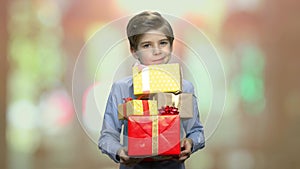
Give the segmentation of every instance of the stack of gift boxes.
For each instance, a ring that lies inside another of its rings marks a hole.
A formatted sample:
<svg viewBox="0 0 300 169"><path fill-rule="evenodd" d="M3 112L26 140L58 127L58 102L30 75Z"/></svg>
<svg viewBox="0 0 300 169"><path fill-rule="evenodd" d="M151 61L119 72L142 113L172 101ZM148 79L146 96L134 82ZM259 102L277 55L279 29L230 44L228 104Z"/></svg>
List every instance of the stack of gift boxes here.
<svg viewBox="0 0 300 169"><path fill-rule="evenodd" d="M192 93L182 93L182 83L181 70L179 64L175 63L176 64L170 64L152 65L142 68L138 66L133 67L133 86L134 94L138 99L124 98L125 102L119 105L118 108L119 113L118 118L128 120L128 155L133 157L160 156L159 157L176 155L180 154L180 118L192 118L193 116Z"/></svg>

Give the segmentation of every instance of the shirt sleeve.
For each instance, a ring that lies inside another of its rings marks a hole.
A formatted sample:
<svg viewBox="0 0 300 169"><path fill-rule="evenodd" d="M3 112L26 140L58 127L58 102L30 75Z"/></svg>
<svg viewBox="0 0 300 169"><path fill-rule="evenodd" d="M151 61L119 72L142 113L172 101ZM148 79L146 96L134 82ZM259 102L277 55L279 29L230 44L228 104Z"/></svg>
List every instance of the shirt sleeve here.
<svg viewBox="0 0 300 169"><path fill-rule="evenodd" d="M102 153L106 154L112 159L116 162L119 162L119 158L118 160L116 156L117 155L117 151L123 146L120 144L120 135L122 128L122 121L118 119L118 111L117 107L121 96L120 89L116 84L113 84L112 88L107 101L102 128L100 137L98 141L98 146Z"/></svg>
<svg viewBox="0 0 300 169"><path fill-rule="evenodd" d="M186 134L186 138L189 138L193 140L193 145L192 152L194 152L205 147L205 140L203 126L200 121L199 115L199 111L198 107L197 98L194 93L194 88L192 84L190 83L189 82L187 86L185 92L192 93L193 95L193 107L194 113L193 118L189 119L183 120L183 124Z"/></svg>

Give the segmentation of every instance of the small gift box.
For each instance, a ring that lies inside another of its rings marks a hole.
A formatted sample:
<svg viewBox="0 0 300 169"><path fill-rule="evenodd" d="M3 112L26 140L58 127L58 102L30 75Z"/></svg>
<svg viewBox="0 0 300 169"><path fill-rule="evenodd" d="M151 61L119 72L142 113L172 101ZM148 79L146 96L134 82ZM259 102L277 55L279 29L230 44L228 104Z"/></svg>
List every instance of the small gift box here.
<svg viewBox="0 0 300 169"><path fill-rule="evenodd" d="M157 102L156 100L133 100L130 98L126 98L125 101L125 103L118 105L118 118L120 119L124 119L131 115L158 115L158 111Z"/></svg>
<svg viewBox="0 0 300 169"><path fill-rule="evenodd" d="M176 64L169 64L151 65L140 69L139 66L134 66L133 69L133 85L134 95L138 96L140 95L153 93L166 92L172 92L177 93L181 91L181 86L182 82L180 68L179 64L175 63Z"/></svg>
<svg viewBox="0 0 300 169"><path fill-rule="evenodd" d="M180 118L192 118L194 113L193 108L193 94L189 93L181 93L176 95L172 93L155 93L157 94L152 94L151 93L150 98L157 101L157 105L159 109L160 108L168 106L172 106L178 108Z"/></svg>
<svg viewBox="0 0 300 169"><path fill-rule="evenodd" d="M134 157L146 157L157 156L157 155L161 156L165 156L176 155L180 154L180 120L179 115L160 115L156 116L128 116L128 155Z"/></svg>

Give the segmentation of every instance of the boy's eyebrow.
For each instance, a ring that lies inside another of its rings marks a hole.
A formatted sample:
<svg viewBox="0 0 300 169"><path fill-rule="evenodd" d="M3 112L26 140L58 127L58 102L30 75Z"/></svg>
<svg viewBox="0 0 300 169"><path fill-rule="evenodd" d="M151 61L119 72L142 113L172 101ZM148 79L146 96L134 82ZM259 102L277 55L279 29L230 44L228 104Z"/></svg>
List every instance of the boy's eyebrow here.
<svg viewBox="0 0 300 169"><path fill-rule="evenodd" d="M151 43L151 41L144 41L139 44Z"/></svg>
<svg viewBox="0 0 300 169"><path fill-rule="evenodd" d="M143 41L141 42L140 43L140 44L151 43L151 41ZM168 41L168 39L167 38L164 38L159 40L160 41L166 41L164 40Z"/></svg>
<svg viewBox="0 0 300 169"><path fill-rule="evenodd" d="M165 38L160 40L161 41L167 40L168 42L168 38Z"/></svg>

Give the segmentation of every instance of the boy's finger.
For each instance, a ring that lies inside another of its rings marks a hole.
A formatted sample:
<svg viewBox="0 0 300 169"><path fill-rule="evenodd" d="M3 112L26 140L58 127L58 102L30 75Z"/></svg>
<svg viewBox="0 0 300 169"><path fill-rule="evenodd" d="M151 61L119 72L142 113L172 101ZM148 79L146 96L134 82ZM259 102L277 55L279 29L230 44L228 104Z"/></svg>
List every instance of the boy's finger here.
<svg viewBox="0 0 300 169"><path fill-rule="evenodd" d="M123 162L123 163L129 160L131 158L125 154L121 154L120 157L121 162Z"/></svg>
<svg viewBox="0 0 300 169"><path fill-rule="evenodd" d="M185 138L181 143L181 147L185 147L187 143L187 140Z"/></svg>
<svg viewBox="0 0 300 169"><path fill-rule="evenodd" d="M182 161L183 161L187 159L188 158L190 157L188 156L183 156L181 157L177 160Z"/></svg>
<svg viewBox="0 0 300 169"><path fill-rule="evenodd" d="M180 146L183 147L184 147L184 140L182 141Z"/></svg>
<svg viewBox="0 0 300 169"><path fill-rule="evenodd" d="M179 158L186 156L190 156L191 153L188 151L184 151L180 153Z"/></svg>
<svg viewBox="0 0 300 169"><path fill-rule="evenodd" d="M190 151L184 150L186 151L182 151L179 156L179 159L180 161L185 160L190 157L191 153Z"/></svg>
<svg viewBox="0 0 300 169"><path fill-rule="evenodd" d="M189 151L188 150L184 150L180 152L180 155L184 155L189 153Z"/></svg>

